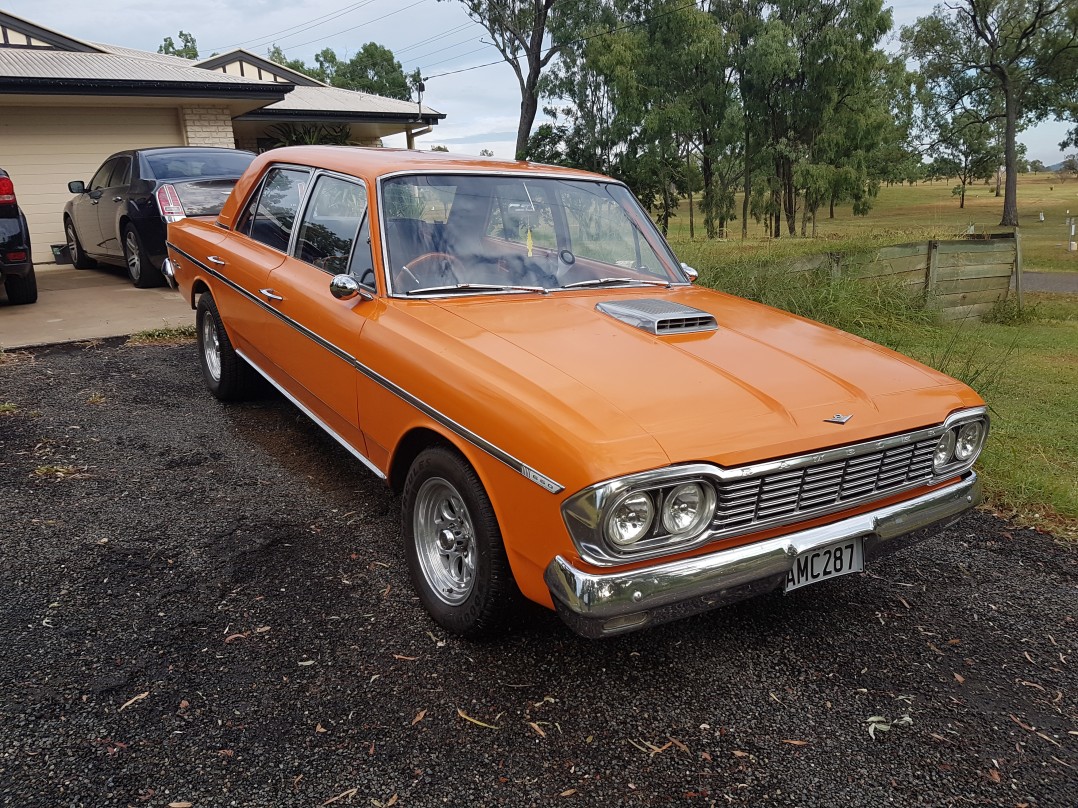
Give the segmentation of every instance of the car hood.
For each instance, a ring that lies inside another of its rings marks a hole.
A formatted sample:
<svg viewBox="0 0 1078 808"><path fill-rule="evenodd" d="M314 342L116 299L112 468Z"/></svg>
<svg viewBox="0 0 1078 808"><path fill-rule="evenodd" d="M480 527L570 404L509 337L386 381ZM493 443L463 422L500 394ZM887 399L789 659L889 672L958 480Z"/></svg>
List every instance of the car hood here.
<svg viewBox="0 0 1078 808"><path fill-rule="evenodd" d="M972 390L948 377L899 354L844 332L739 298L696 287L668 289L561 292L540 297L451 299L440 301L438 307L468 322L477 349L504 371L505 384L511 388L524 367L549 366L559 410L545 413L551 420L573 423L585 407L592 423L607 424L609 429L647 433L673 463L704 460L733 465L855 442L941 422L951 410L983 403ZM713 314L719 327L711 331L657 336L596 310L596 304L642 298L673 301ZM851 416L844 425L825 421L835 415ZM518 383L532 387L540 380L531 377Z"/></svg>

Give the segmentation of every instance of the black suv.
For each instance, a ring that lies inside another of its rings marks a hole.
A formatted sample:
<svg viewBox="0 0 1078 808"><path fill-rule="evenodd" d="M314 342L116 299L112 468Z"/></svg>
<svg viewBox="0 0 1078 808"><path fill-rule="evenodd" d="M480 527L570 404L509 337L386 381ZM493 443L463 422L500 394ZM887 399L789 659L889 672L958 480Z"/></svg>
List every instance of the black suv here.
<svg viewBox="0 0 1078 808"><path fill-rule="evenodd" d="M75 196L64 207L64 228L72 262L79 269L95 266L97 262L125 266L134 285L140 288L159 286L166 282L160 270L166 254L165 244L167 223L188 216L217 215L237 180L254 158L252 152L214 147L166 147L124 151L110 156L94 174L88 185L82 181L69 182L68 187Z"/></svg>
<svg viewBox="0 0 1078 808"><path fill-rule="evenodd" d="M36 302L38 296L36 279L32 259L29 232L25 218L18 205L12 180L6 171L0 168L0 280L4 284L9 304L27 304Z"/></svg>

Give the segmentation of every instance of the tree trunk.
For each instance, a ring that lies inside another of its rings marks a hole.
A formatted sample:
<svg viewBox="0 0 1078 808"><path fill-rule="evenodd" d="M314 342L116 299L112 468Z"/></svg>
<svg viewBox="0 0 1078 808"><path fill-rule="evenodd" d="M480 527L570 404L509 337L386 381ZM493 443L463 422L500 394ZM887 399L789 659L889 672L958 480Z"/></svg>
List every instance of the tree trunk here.
<svg viewBox="0 0 1078 808"><path fill-rule="evenodd" d="M701 157L701 169L703 188L703 198L702 203L706 235L709 240L715 238L714 205L713 199L714 193L714 173L713 160L705 144Z"/></svg>
<svg viewBox="0 0 1078 808"><path fill-rule="evenodd" d="M690 241L694 239L694 213L693 192L691 186L688 192L689 214L689 219Z"/></svg>
<svg viewBox="0 0 1078 808"><path fill-rule="evenodd" d="M829 219L835 219L835 197L832 193L830 200Z"/></svg>
<svg viewBox="0 0 1078 808"><path fill-rule="evenodd" d="M538 105L537 85L539 75L537 70L528 77L522 89L522 98L520 106L520 116L516 141L516 159L524 159L528 141L537 111Z"/></svg>
<svg viewBox="0 0 1078 808"><path fill-rule="evenodd" d="M747 233L751 188L750 145L749 119L746 114L745 136L744 145L744 164L742 218L741 236L743 241L747 239Z"/></svg>
<svg viewBox="0 0 1078 808"><path fill-rule="evenodd" d="M1016 162L1017 158L1016 141L1017 115L1017 103L1014 97L1014 91L1009 81L1004 81L1003 86L1005 97L1005 168L1006 174L1003 213L1000 225L1018 227L1017 197L1017 179Z"/></svg>
<svg viewBox="0 0 1078 808"><path fill-rule="evenodd" d="M960 209L964 209L964 205L966 186L965 182L962 182L961 186L960 201Z"/></svg>

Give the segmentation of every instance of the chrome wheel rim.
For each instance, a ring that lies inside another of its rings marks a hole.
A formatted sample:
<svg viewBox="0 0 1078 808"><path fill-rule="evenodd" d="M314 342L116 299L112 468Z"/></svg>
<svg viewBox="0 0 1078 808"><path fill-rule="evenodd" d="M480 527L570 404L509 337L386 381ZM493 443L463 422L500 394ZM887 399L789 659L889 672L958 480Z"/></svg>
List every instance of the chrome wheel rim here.
<svg viewBox="0 0 1078 808"><path fill-rule="evenodd" d="M125 236L125 247L126 259L130 277L137 282L140 277L140 270L139 247L136 235L133 231L129 231Z"/></svg>
<svg viewBox="0 0 1078 808"><path fill-rule="evenodd" d="M220 381L221 371L220 344L217 330L212 313L206 310L202 319L201 332L202 352L207 370L214 381Z"/></svg>
<svg viewBox="0 0 1078 808"><path fill-rule="evenodd" d="M77 243L73 226L69 224L66 229L67 241L67 246L72 260L77 260L78 254Z"/></svg>
<svg viewBox="0 0 1078 808"><path fill-rule="evenodd" d="M445 479L435 477L425 481L418 490L413 516L413 530L419 564L429 587L443 603L453 606L461 605L468 597L474 587L476 567L476 547L473 523L465 503L454 486Z"/></svg>

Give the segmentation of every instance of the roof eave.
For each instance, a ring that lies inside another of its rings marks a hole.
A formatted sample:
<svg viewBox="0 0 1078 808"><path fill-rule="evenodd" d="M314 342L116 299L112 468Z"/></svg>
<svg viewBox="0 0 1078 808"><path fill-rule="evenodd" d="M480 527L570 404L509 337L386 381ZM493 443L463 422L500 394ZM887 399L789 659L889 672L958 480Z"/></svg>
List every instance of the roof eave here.
<svg viewBox="0 0 1078 808"><path fill-rule="evenodd" d="M446 117L445 113L424 112L421 116L414 113L380 113L376 112L344 113L337 111L309 110L289 110L273 109L267 107L243 114L237 120L250 121L308 120L329 123L393 123L434 125Z"/></svg>
<svg viewBox="0 0 1078 808"><path fill-rule="evenodd" d="M294 88L290 85L276 84L254 84L183 81L169 82L107 79L33 77L0 77L0 94L44 94L55 95L77 93L87 95L167 97L201 97L212 96L226 99L258 99L271 103L282 100L286 94Z"/></svg>

